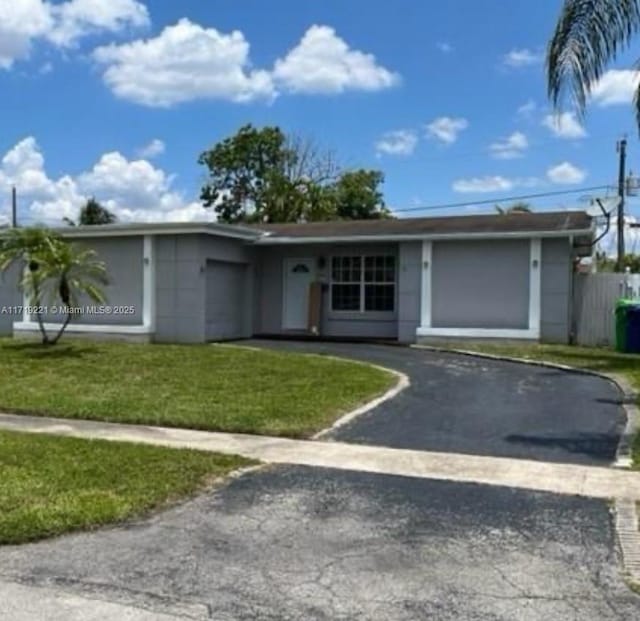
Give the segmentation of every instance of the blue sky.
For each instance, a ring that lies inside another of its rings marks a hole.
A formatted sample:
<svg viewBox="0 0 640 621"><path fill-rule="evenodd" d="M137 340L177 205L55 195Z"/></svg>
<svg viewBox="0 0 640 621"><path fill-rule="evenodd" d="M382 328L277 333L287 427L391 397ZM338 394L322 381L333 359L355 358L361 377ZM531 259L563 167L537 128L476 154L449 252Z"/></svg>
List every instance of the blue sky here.
<svg viewBox="0 0 640 621"><path fill-rule="evenodd" d="M420 0L326 0L322 2L193 0L171 3L160 0L13 0L0 10L0 82L2 118L0 184L0 218L7 215L9 186L18 185L22 221L55 221L74 214L85 197L94 195L114 209L122 220L195 219L207 217L196 202L204 171L196 164L199 152L247 123L272 124L311 138L334 151L344 166L380 168L386 174L385 197L391 209L409 209L442 203L482 201L523 194L569 190L614 183L617 173L616 140L628 133L630 168L637 168L638 139L630 103L634 83L633 56L622 58L597 88L583 127L569 109L560 125L548 115L542 57L559 11L561 1L451 0L437 3ZM537 208L579 207L584 191L532 201ZM452 210L401 212L406 215L470 213L492 209L472 206Z"/></svg>

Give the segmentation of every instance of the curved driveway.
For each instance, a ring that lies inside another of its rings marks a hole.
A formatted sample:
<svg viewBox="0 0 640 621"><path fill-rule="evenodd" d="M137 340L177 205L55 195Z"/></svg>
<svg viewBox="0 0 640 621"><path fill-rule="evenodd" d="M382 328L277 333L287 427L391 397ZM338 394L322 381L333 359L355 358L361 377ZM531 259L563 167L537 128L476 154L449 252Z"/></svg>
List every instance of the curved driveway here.
<svg viewBox="0 0 640 621"><path fill-rule="evenodd" d="M406 373L411 378L411 386L396 397L334 432L329 437L342 441L400 448L532 459L544 461L597 465L613 462L625 421L620 392L614 384L598 377L542 367L403 347L362 344L298 342L253 340L252 345L334 355L367 361Z"/></svg>

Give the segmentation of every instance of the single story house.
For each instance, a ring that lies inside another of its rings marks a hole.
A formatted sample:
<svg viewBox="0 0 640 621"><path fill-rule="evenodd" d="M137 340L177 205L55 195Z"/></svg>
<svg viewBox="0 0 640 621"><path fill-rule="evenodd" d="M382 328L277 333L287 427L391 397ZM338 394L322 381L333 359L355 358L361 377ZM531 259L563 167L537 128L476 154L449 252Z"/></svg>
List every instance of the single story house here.
<svg viewBox="0 0 640 621"><path fill-rule="evenodd" d="M120 224L59 229L64 237L95 249L108 268L111 283L105 288L110 309L75 315L68 332L79 335L161 342L198 343L263 335L337 337L386 339L409 343L445 337L525 339L564 343L570 340L574 263L578 257L591 255L595 228L591 218L582 211L490 215L242 226L213 223L157 224ZM21 315L0 314L0 334L31 335L38 329L16 289L17 273L0 279L0 307L25 306ZM62 316L46 316L46 323L60 323Z"/></svg>

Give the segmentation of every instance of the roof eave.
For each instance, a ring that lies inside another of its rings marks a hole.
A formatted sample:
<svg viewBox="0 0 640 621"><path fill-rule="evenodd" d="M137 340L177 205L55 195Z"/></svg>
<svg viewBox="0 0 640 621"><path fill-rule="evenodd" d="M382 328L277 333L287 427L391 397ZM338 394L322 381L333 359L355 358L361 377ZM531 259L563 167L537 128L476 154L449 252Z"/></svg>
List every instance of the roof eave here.
<svg viewBox="0 0 640 621"><path fill-rule="evenodd" d="M319 236L280 236L274 235L264 236L255 240L255 245L266 245L317 244L356 242L366 243L377 242L422 241L434 241L486 239L517 239L540 238L555 238L570 237L576 235L592 235L594 230L590 227L583 229L574 229L543 231L482 232L473 233L469 232L441 234L430 234L426 233L418 234L353 235Z"/></svg>

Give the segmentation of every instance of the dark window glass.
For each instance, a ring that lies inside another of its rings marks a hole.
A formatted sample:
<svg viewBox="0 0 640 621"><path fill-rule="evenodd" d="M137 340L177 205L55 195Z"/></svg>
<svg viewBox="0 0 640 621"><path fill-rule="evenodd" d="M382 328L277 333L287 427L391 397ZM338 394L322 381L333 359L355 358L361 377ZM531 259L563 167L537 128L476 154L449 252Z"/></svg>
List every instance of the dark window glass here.
<svg viewBox="0 0 640 621"><path fill-rule="evenodd" d="M332 284L332 309L336 311L360 311L360 292L361 288L359 284Z"/></svg>
<svg viewBox="0 0 640 621"><path fill-rule="evenodd" d="M394 311L395 303L395 286L392 284L367 284L365 287L365 311L373 311L390 312Z"/></svg>

